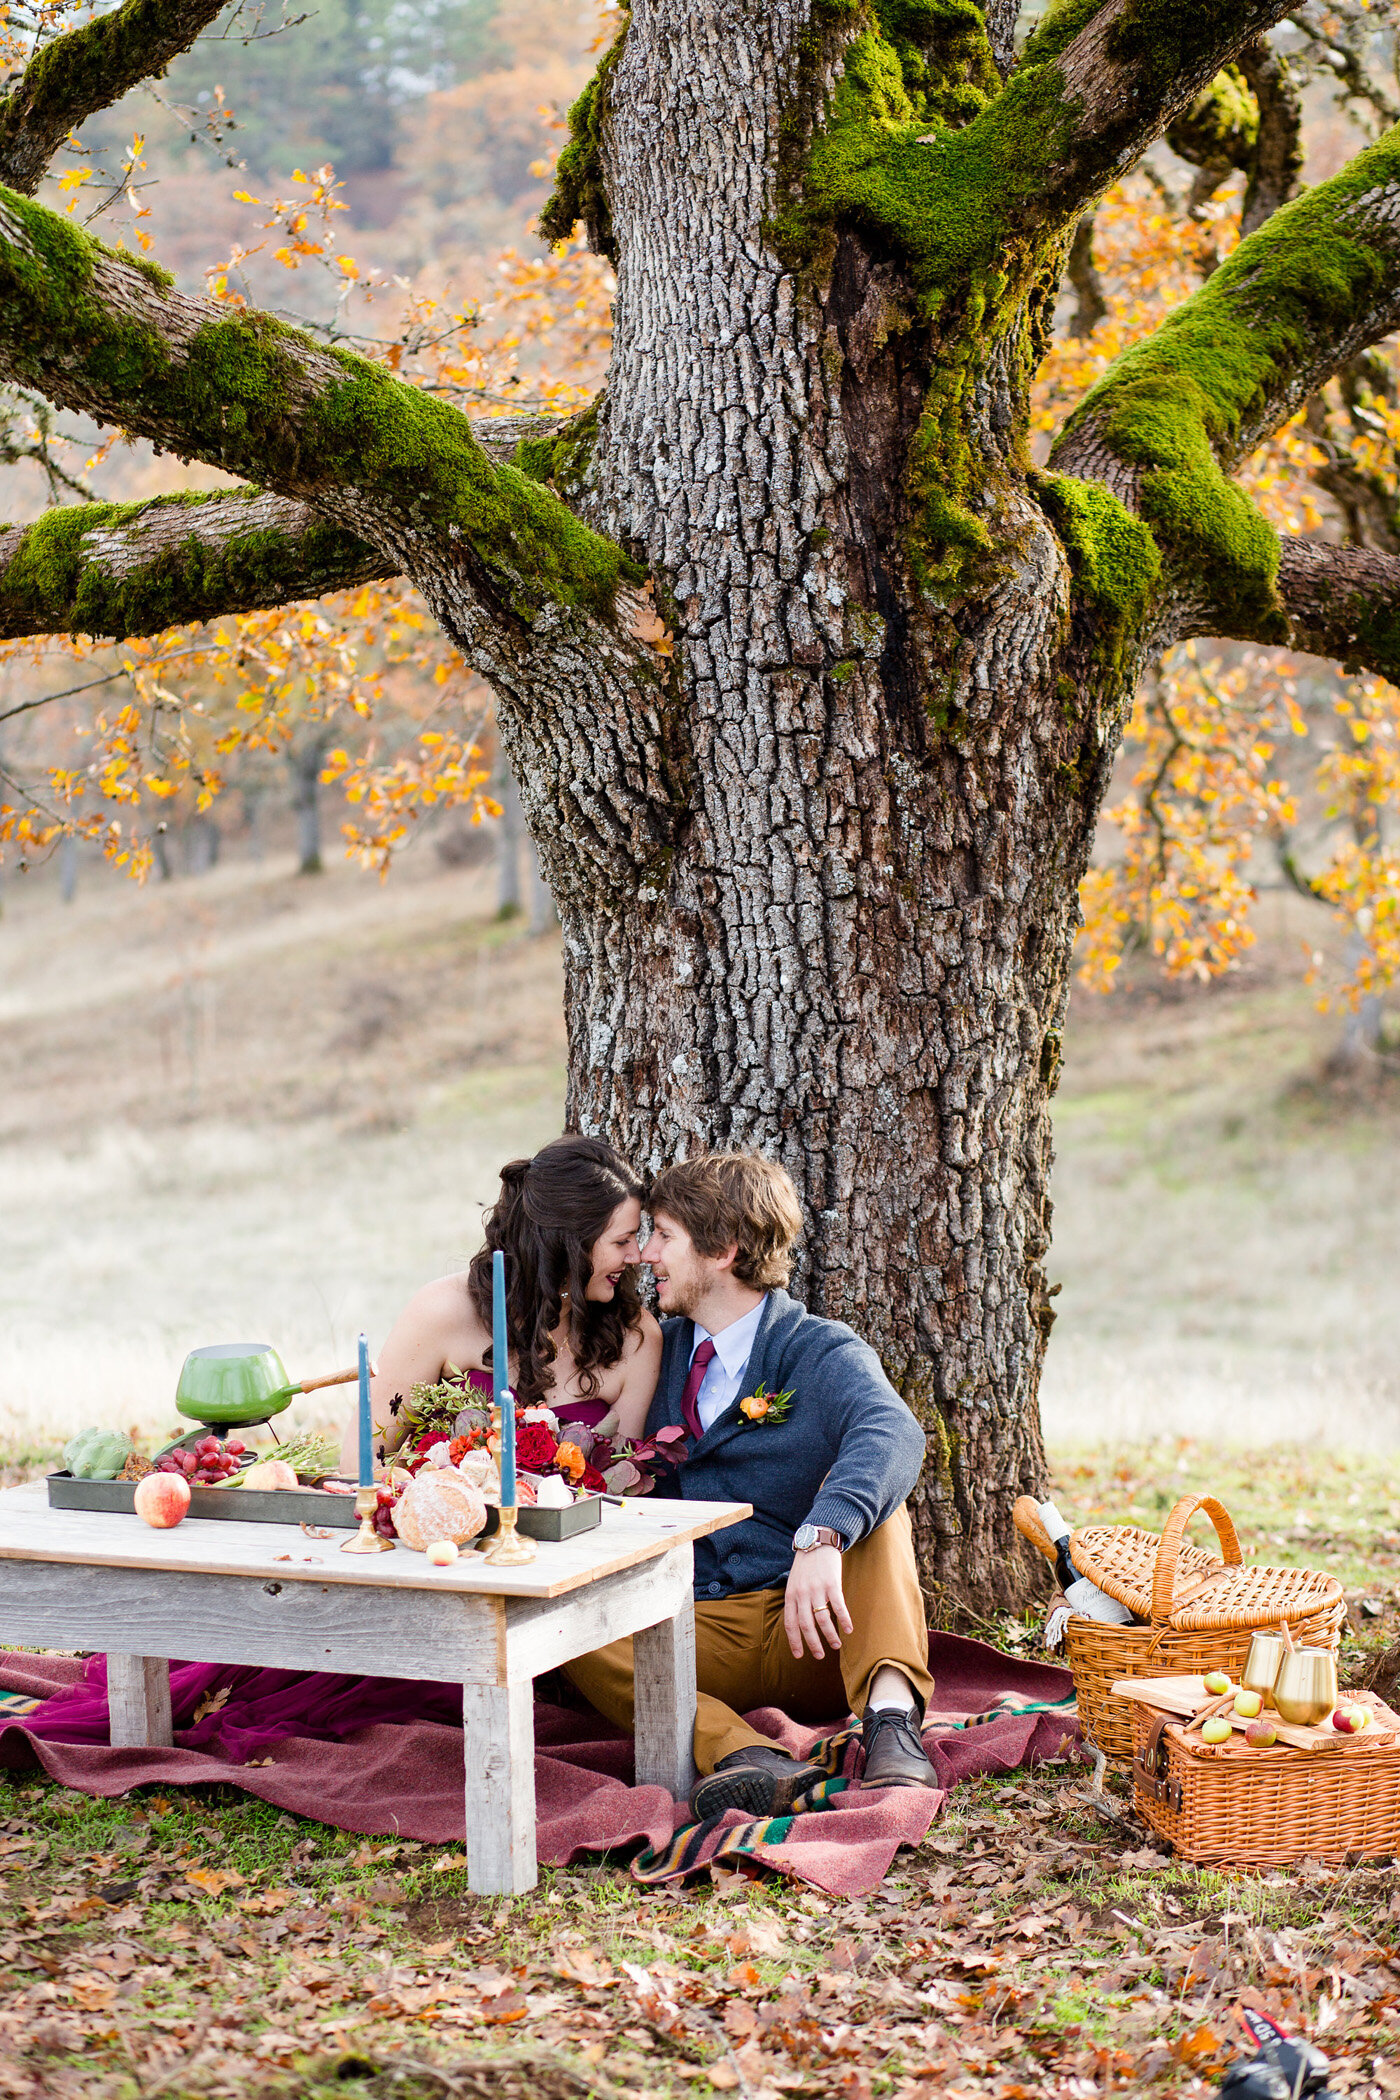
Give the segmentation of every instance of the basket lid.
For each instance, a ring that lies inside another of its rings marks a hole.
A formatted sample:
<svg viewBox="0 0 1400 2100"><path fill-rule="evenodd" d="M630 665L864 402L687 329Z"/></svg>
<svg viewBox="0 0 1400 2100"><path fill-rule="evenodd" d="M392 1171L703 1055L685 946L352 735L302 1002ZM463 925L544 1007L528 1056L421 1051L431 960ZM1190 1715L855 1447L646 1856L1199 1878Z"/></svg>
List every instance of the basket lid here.
<svg viewBox="0 0 1400 2100"><path fill-rule="evenodd" d="M1071 1556L1078 1571L1145 1621L1152 1618L1154 1576L1162 1541L1161 1535L1134 1526L1093 1526L1074 1531L1070 1543ZM1183 1542L1178 1557L1178 1584L1184 1588L1224 1571L1225 1564L1217 1557Z"/></svg>
<svg viewBox="0 0 1400 2100"><path fill-rule="evenodd" d="M1221 1503L1208 1496L1185 1497L1171 1511L1160 1535L1131 1526L1085 1527L1071 1535L1071 1555L1079 1571L1142 1618L1177 1631L1249 1629L1304 1620L1340 1605L1343 1593L1335 1579L1317 1570L1245 1567L1235 1527ZM1197 1510L1204 1510L1216 1528L1224 1558L1213 1556L1186 1542L1185 1527Z"/></svg>

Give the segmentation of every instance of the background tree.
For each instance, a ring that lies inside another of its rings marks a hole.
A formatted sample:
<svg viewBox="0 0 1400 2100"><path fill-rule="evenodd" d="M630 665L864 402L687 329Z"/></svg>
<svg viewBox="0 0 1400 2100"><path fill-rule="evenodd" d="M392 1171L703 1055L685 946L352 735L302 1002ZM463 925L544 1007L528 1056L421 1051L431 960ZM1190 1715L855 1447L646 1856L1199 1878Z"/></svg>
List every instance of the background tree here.
<svg viewBox="0 0 1400 2100"><path fill-rule="evenodd" d="M637 0L574 114L544 231L563 240L581 217L618 275L607 389L580 414L477 422L369 358L247 307L190 299L152 265L102 247L31 194L72 124L188 43L217 12L211 0L130 0L40 50L0 110L0 374L19 387L234 475L245 485L155 505L66 507L0 539L2 631L129 636L404 575L497 698L500 727L563 924L571 1053L569 1114L652 1165L697 1142L762 1144L791 1167L811 1219L798 1284L810 1303L867 1331L931 1436L915 1519L929 1587L1012 1602L1036 1579L1009 1526L1011 1499L1043 1472L1034 1397L1048 1328L1050 1114L1083 870L1140 668L1165 647L1199 634L1301 647L1393 676L1400 651L1395 554L1276 529L1236 478L1252 454L1400 318L1400 143L1391 132L1292 203L1290 159L1261 117L1288 99L1256 41L1289 11L1275 0L1066 0L1017 49L1015 5L998 0L694 0L685 9ZM1155 331L1123 350L1072 407L1037 465L1032 390L1080 220L1174 125L1207 174L1250 155L1255 229Z"/></svg>

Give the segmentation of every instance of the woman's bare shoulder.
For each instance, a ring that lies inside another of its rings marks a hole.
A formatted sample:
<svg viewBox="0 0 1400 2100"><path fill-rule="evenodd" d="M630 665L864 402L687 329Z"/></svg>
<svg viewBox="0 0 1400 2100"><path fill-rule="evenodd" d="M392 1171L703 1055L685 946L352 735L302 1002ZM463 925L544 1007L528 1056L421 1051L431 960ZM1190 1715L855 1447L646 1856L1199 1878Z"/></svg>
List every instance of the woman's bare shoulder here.
<svg viewBox="0 0 1400 2100"><path fill-rule="evenodd" d="M475 1343L489 1339L470 1296L466 1272L437 1278L420 1288L408 1302L400 1316L398 1325L410 1327L419 1335L462 1345L469 1341Z"/></svg>
<svg viewBox="0 0 1400 2100"><path fill-rule="evenodd" d="M662 1345L662 1331L659 1323L649 1309L641 1307L637 1320L628 1330L623 1351L623 1361L629 1361L640 1353L659 1356Z"/></svg>

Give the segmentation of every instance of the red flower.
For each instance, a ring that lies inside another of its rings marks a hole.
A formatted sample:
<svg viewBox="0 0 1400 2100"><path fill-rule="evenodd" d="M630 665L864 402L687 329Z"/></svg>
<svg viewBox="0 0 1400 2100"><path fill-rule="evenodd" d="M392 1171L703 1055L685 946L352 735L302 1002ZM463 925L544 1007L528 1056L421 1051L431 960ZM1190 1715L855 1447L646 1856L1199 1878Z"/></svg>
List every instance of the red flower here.
<svg viewBox="0 0 1400 2100"><path fill-rule="evenodd" d="M602 1473L590 1463L586 1463L580 1481L577 1485L585 1491L593 1493L607 1493L607 1484Z"/></svg>
<svg viewBox="0 0 1400 2100"><path fill-rule="evenodd" d="M418 1439L414 1446L415 1451L424 1455L436 1445L450 1442L448 1435L440 1430L427 1433Z"/></svg>
<svg viewBox="0 0 1400 2100"><path fill-rule="evenodd" d="M554 1463L558 1448L556 1440L544 1422L530 1422L518 1425L516 1443L516 1464L520 1470L540 1472Z"/></svg>

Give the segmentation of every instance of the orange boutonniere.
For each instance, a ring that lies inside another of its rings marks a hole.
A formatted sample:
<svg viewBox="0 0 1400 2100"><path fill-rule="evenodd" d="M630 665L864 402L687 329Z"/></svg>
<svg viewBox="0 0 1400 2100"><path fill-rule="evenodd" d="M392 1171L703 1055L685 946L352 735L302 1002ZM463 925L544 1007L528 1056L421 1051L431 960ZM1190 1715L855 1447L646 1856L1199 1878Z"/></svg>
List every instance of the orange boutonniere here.
<svg viewBox="0 0 1400 2100"><path fill-rule="evenodd" d="M778 1393L769 1393L761 1382L753 1393L740 1401L738 1410L748 1426L782 1423L787 1417L794 1394L794 1388Z"/></svg>

